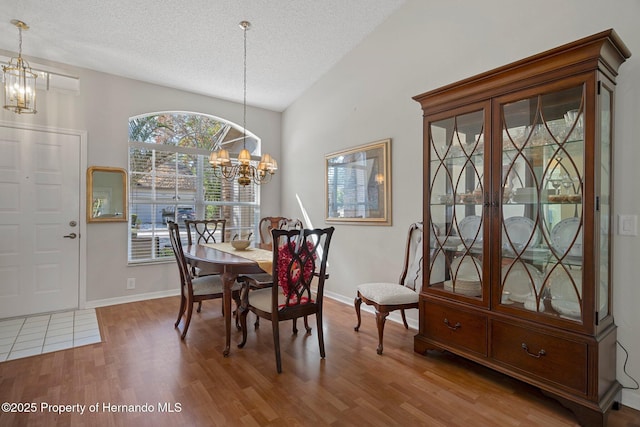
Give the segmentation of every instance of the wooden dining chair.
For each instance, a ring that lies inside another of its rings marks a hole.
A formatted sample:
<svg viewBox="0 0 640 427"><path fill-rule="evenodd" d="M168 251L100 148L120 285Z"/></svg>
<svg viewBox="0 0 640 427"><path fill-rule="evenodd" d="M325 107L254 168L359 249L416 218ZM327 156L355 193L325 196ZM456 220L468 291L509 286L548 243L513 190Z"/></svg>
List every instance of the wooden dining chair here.
<svg viewBox="0 0 640 427"><path fill-rule="evenodd" d="M193 306L196 302L200 304L204 300L215 299L219 299L223 297L223 283L220 275L209 275L197 277L193 277L184 255L178 224L172 221L168 221L169 236L180 274L181 288L181 297L178 317L174 326L177 328L184 315L185 321L181 338L184 339L190 324L193 310ZM236 306L239 307L240 301L240 293L241 285L237 282L232 288L232 297L236 302Z"/></svg>
<svg viewBox="0 0 640 427"><path fill-rule="evenodd" d="M226 219L220 218L216 219L194 220L185 220L188 244L214 243L225 242Z"/></svg>
<svg viewBox="0 0 640 427"><path fill-rule="evenodd" d="M301 230L303 227L301 220L279 216L275 217L264 217L260 220L259 225L260 242L259 247L266 250L273 250L272 240L271 231L275 229L288 230ZM244 275L237 280L248 282L253 289L259 289L273 286L273 278L271 274L267 273L256 273ZM296 319L293 320L292 329L294 334L298 332ZM304 320L305 328L309 330L307 318L305 316ZM259 316L255 322L256 328L259 324Z"/></svg>
<svg viewBox="0 0 640 427"><path fill-rule="evenodd" d="M301 220L278 216L276 217L262 217L259 223L260 245L261 248L271 250L272 248L272 241L271 230L276 229L290 230L295 229L301 230L303 226Z"/></svg>
<svg viewBox="0 0 640 427"><path fill-rule="evenodd" d="M246 344L247 338L246 316L249 311L272 322L275 355L277 372L281 374L282 368L279 335L279 322L315 314L320 352L321 358L325 357L322 321L322 313L324 284L327 277L326 270L329 247L334 228L330 227L325 229L284 230L272 229L273 247L273 274L274 282L272 287L255 290L251 290L249 284L245 282L242 291L242 302L240 310L240 321L243 337L238 347L242 348ZM311 333L311 328L307 328L307 333Z"/></svg>
<svg viewBox="0 0 640 427"><path fill-rule="evenodd" d="M275 229L290 230L302 230L302 222L298 219L292 219L284 217L263 217L259 223L259 232L261 241L259 247L266 250L273 250L271 231ZM273 283L273 279L271 275L267 273L256 273L242 276L243 280L248 281L255 288L271 287ZM294 325L294 331L297 332Z"/></svg>
<svg viewBox="0 0 640 427"><path fill-rule="evenodd" d="M220 218L215 219L197 220L184 220L187 234L187 241L188 245L206 243L216 243L225 241L226 219ZM192 276L197 277L224 273L221 269L217 269L211 266L203 267L192 267ZM201 312L202 303L201 300L198 304L197 313Z"/></svg>
<svg viewBox="0 0 640 427"><path fill-rule="evenodd" d="M422 283L423 250L422 245L423 227L421 221L410 225L407 239L402 273L397 283L381 282L365 283L358 286L354 304L357 317L357 324L354 328L355 332L359 330L361 323L361 306L362 302L375 308L375 312L379 342L377 352L380 356L383 351L383 340L385 320L389 313L396 310L401 310L402 319L405 327L408 329L405 313L406 309L418 308L419 294Z"/></svg>

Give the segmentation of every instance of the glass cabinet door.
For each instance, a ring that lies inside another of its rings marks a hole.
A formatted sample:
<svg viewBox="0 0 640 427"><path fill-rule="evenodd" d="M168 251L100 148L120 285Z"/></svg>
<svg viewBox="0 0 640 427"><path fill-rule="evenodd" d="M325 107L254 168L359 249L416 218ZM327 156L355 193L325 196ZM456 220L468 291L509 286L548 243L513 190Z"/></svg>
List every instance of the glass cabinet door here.
<svg viewBox="0 0 640 427"><path fill-rule="evenodd" d="M546 316L552 316L579 322L583 320L583 239L584 219L582 202L584 191L584 84L563 90L535 96L500 105L502 145L501 181L502 203L500 211L501 272L500 277L500 304Z"/></svg>
<svg viewBox="0 0 640 427"><path fill-rule="evenodd" d="M483 233L485 221L484 210L486 189L485 176L485 123L485 114L483 109L430 122L428 130L430 147L429 148L430 194L428 230L430 237L430 276L426 282L430 288L465 297L479 299L483 299L483 284L488 276L483 271Z"/></svg>

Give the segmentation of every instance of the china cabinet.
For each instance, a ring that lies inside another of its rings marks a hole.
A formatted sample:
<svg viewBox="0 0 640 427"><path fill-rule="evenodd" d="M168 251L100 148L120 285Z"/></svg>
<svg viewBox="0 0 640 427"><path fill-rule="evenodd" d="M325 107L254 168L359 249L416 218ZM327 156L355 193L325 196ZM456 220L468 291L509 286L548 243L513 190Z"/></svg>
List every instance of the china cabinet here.
<svg viewBox="0 0 640 427"><path fill-rule="evenodd" d="M631 54L612 29L415 97L424 112L424 214L426 267L420 298L420 323L413 347L422 354L432 349L448 350L538 387L574 412L580 423L587 425L605 425L607 412L619 398L620 386L616 379L616 329L611 308L612 292L611 249L612 227L612 165L614 89L618 68Z"/></svg>

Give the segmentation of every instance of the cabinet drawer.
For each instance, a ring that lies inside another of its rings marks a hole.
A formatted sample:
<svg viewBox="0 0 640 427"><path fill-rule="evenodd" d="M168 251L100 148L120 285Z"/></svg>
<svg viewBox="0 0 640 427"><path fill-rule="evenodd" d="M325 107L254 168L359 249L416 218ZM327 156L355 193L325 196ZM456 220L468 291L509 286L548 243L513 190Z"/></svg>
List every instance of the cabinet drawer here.
<svg viewBox="0 0 640 427"><path fill-rule="evenodd" d="M424 306L423 328L425 337L442 343L474 352L486 357L487 353L487 319L484 315L472 313L446 306L441 305L428 301L424 301Z"/></svg>
<svg viewBox="0 0 640 427"><path fill-rule="evenodd" d="M491 350L493 359L527 373L555 383L562 388L568 388L587 394L588 347L586 343L569 340L499 321L493 321L491 333Z"/></svg>

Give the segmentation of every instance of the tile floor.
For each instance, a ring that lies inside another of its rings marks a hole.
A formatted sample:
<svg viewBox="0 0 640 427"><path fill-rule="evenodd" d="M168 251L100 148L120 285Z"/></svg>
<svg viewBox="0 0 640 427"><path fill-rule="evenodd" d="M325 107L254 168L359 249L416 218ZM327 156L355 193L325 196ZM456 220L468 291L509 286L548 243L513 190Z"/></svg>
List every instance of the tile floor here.
<svg viewBox="0 0 640 427"><path fill-rule="evenodd" d="M98 324L95 309L87 309L9 319L0 321L0 362L35 355L101 342L101 338Z"/></svg>

